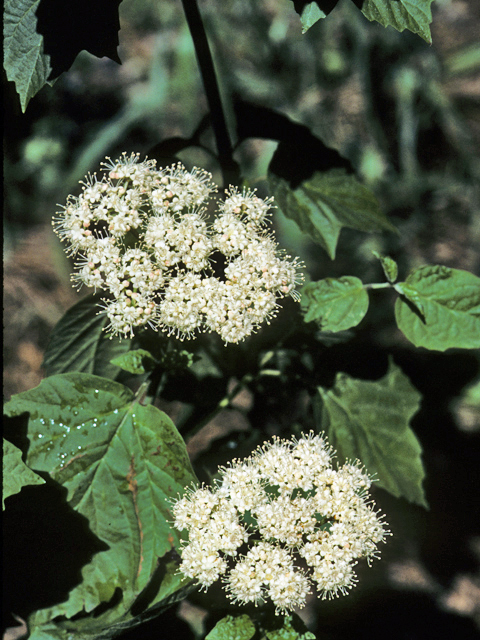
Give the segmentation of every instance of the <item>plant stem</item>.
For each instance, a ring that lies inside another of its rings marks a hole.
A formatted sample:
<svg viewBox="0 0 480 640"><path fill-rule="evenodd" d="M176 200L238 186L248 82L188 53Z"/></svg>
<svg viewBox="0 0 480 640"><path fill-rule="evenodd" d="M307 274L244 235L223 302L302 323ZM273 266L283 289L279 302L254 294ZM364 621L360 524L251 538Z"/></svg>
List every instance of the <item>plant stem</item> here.
<svg viewBox="0 0 480 640"><path fill-rule="evenodd" d="M228 185L232 171L237 175L237 165L233 158L233 149L228 131L211 53L202 18L196 0L181 0L193 42L211 116L211 122L217 146L219 162L226 187Z"/></svg>
<svg viewBox="0 0 480 640"><path fill-rule="evenodd" d="M387 282L388 283L376 283L364 284L363 287L365 289L377 289L392 288L393 286L392 284Z"/></svg>

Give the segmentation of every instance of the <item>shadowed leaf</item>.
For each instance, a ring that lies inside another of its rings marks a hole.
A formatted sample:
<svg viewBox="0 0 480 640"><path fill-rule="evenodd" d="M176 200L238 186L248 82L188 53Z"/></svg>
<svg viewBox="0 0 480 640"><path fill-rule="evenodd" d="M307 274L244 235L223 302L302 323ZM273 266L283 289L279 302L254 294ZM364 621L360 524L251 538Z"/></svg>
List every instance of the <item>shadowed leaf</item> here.
<svg viewBox="0 0 480 640"><path fill-rule="evenodd" d="M392 231L396 230L381 211L378 201L372 192L352 175L347 175L343 169L332 169L323 173L317 172L309 179L302 182L297 188L293 189L287 181L269 171L269 179L276 202L285 215L296 222L300 229L325 249L331 259L335 259L336 249L341 229L347 227L367 232Z"/></svg>
<svg viewBox="0 0 480 640"><path fill-rule="evenodd" d="M111 363L114 358L128 352L131 343L129 339L110 338L104 331L109 322L106 314L99 314L99 297L91 293L68 310L53 329L44 357L43 365L48 375L77 371L115 379L121 367Z"/></svg>
<svg viewBox="0 0 480 640"><path fill-rule="evenodd" d="M391 361L387 374L375 382L355 379L344 373L337 374L334 385L331 389L318 388L316 409L321 429L326 431L330 443L337 452L341 461L359 459L370 475L375 475L378 485L397 497L401 497L423 506L427 506L422 483L425 474L421 460L421 445L409 425L410 420L419 409L421 396L401 370Z"/></svg>

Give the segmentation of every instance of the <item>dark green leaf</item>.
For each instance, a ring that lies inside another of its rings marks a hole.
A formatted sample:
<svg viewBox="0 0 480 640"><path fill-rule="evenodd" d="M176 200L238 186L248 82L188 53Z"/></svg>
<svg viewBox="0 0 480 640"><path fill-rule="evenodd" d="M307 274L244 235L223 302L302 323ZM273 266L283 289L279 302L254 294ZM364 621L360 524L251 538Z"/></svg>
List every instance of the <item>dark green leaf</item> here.
<svg viewBox="0 0 480 640"><path fill-rule="evenodd" d="M109 546L109 550L98 552L82 571L82 582L71 591L67 601L36 613L32 623L38 626L48 623L56 616L72 617L77 614L93 612L102 603L108 603L118 587L122 593L121 601L99 617L80 618L65 624L92 633L119 621L129 613L136 600L148 584L157 568L157 561L179 545L178 535L171 527L170 501L195 479L186 451L184 442L171 421L162 411L150 405L144 406L136 402L131 391L115 382L86 374L70 373L47 378L36 388L13 397L5 406L6 415L30 414L28 433L30 444L27 462L33 469L47 471L52 478L68 490L67 500L72 507L88 519L92 531ZM176 571L176 564L170 560L150 605L161 603L187 584Z"/></svg>
<svg viewBox="0 0 480 640"><path fill-rule="evenodd" d="M426 506L426 501L422 486L424 471L421 459L421 445L409 425L410 420L419 409L421 396L401 370L392 361L385 377L375 382L355 379L344 373L337 374L334 386L329 390L319 387L316 407L321 417L321 429L325 430L332 446L336 450L341 461L358 458L365 466L370 475L375 475L379 485L397 497L403 497L412 502Z"/></svg>
<svg viewBox="0 0 480 640"><path fill-rule="evenodd" d="M41 0L5 0L4 9L4 66L8 80L15 82L17 92L19 95L22 111L25 111L29 101L47 82L51 71L50 57L44 53L43 38L37 31L37 19L36 12Z"/></svg>
<svg viewBox="0 0 480 640"><path fill-rule="evenodd" d="M395 231L395 229L381 211L377 199L371 191L342 169L332 169L325 172L315 172L311 178L303 181L297 188L292 189L287 181L269 171L269 177L276 203L287 217L295 221L302 231L324 247L331 259L335 258L336 247L342 226L364 231L375 232L384 230Z"/></svg>
<svg viewBox="0 0 480 640"><path fill-rule="evenodd" d="M3 509L5 509L5 499L21 491L22 486L43 484L45 481L37 474L32 471L22 460L22 454L21 450L7 440L3 439L3 488L2 501Z"/></svg>
<svg viewBox="0 0 480 640"><path fill-rule="evenodd" d="M98 296L92 294L87 296L67 311L54 328L44 358L43 365L48 375L77 371L115 379L121 368L111 363L112 359L128 351L131 343L130 339L109 338L104 330L108 323L108 317L104 314L99 315Z"/></svg>
<svg viewBox="0 0 480 640"><path fill-rule="evenodd" d="M248 615L242 615L237 617L231 616L226 616L219 621L206 637L205 640L231 640L235 637L235 640L250 640L255 635L256 629L255 625Z"/></svg>
<svg viewBox="0 0 480 640"><path fill-rule="evenodd" d="M395 314L398 327L415 346L442 351L451 348L480 348L480 278L469 272L440 266L426 266L415 270L407 277L406 282L395 285L396 290L400 286L405 297L419 309L421 314L417 313L404 299L400 298L396 301Z"/></svg>
<svg viewBox="0 0 480 640"><path fill-rule="evenodd" d="M372 251L373 255L379 259L381 263L384 273L387 279L390 283L394 283L398 276L398 266L396 262L390 257L381 255L376 251Z"/></svg>
<svg viewBox="0 0 480 640"><path fill-rule="evenodd" d="M345 330L359 324L368 310L369 298L361 280L352 276L345 276L338 279L328 278L315 282L308 283L301 289L302 301L302 309L306 312L305 321L309 322L315 320L319 324L322 331L336 332Z"/></svg>
<svg viewBox="0 0 480 640"><path fill-rule="evenodd" d="M118 32L120 28L118 9L121 0L110 0L102 2L95 0L82 0L78 2L47 1L41 0L37 10L37 32L42 35L45 54L49 55L52 68L52 77L57 77L63 72L68 70L79 53L84 50L98 57L108 57L116 62L120 63L117 51L118 43Z"/></svg>
<svg viewBox="0 0 480 640"><path fill-rule="evenodd" d="M132 374L143 374L153 369L155 362L155 358L147 350L141 349L136 349L121 355L111 360L111 364L112 364Z"/></svg>
<svg viewBox="0 0 480 640"><path fill-rule="evenodd" d="M431 42L430 24L432 20L431 8L432 0L363 0L361 7L362 12L368 20L378 22L385 27L391 26L400 31L407 29L420 36L429 43Z"/></svg>

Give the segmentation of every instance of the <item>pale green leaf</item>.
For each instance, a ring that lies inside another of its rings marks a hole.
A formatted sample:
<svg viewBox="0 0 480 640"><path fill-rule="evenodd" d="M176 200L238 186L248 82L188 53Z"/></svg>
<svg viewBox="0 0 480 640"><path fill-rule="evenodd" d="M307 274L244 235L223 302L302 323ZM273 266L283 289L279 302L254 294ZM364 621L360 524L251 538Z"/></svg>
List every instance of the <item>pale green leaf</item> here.
<svg viewBox="0 0 480 640"><path fill-rule="evenodd" d="M420 315L408 302L400 297L395 303L395 315L398 326L403 333L415 346L442 351L451 348L466 348L471 349L480 348L480 279L470 272L438 266L425 266L415 270L408 276L405 283L397 283L403 287L408 286L409 298L421 311ZM415 298L411 298L413 292L415 292Z"/></svg>
<svg viewBox="0 0 480 640"><path fill-rule="evenodd" d="M256 631L255 625L248 615L243 615L239 616L226 616L219 621L206 637L205 640L250 640L255 635Z"/></svg>
<svg viewBox="0 0 480 640"><path fill-rule="evenodd" d="M36 31L37 23L36 11L41 0L5 0L4 9L4 66L8 80L14 81L19 95L22 111L25 111L29 101L45 84L54 84L47 81L51 72L50 57L44 53L42 36Z"/></svg>
<svg viewBox="0 0 480 640"><path fill-rule="evenodd" d="M361 7L361 11L368 20L378 22L385 27L391 26L400 32L407 29L423 38L426 42L431 43L430 24L432 20L431 7L433 0L364 0Z"/></svg>
<svg viewBox="0 0 480 640"><path fill-rule="evenodd" d="M376 251L372 251L373 255L379 259L381 263L384 273L388 281L391 283L395 282L398 276L398 265L393 259L388 256L384 256Z"/></svg>
<svg viewBox="0 0 480 640"><path fill-rule="evenodd" d="M305 321L309 322L315 320L319 325L322 331L336 332L345 330L359 324L367 312L369 304L369 298L361 280L352 276L345 276L337 279L329 278L309 283L301 289L302 301L302 309L306 312Z"/></svg>
<svg viewBox="0 0 480 640"><path fill-rule="evenodd" d="M292 189L287 181L269 171L269 179L276 202L285 215L296 222L300 229L325 249L331 259L335 258L336 248L341 229L346 227L369 232L378 232L384 230L395 231L395 229L381 211L378 201L372 192L352 175L348 174L342 169L332 169L325 172L315 172L311 178L303 182L296 189Z"/></svg>
<svg viewBox="0 0 480 640"><path fill-rule="evenodd" d="M110 378L115 378L121 367L111 363L115 357L128 352L132 340L114 338L105 333L105 327L110 323L106 314L99 314L99 297L91 293L68 310L53 329L45 354L43 365L48 375L70 372L83 372Z"/></svg>
<svg viewBox="0 0 480 640"><path fill-rule="evenodd" d="M326 17L326 13L320 9L317 3L314 1L305 5L303 9L300 17L302 28L302 33L306 33L307 30L314 25L317 21Z"/></svg>
<svg viewBox="0 0 480 640"><path fill-rule="evenodd" d="M180 545L178 535L172 528L171 501L195 480L183 440L167 415L152 405L144 406L136 402L131 391L118 383L88 374L70 373L47 378L36 388L13 397L4 407L8 416L29 412L28 436L30 441L27 463L34 469L48 472L52 478L67 489L67 500L71 507L87 518L91 529L109 548L96 554L82 570L82 582L71 591L67 601L35 614L35 625L48 624L56 616L71 617L81 612L91 613L99 604L109 602L117 588L122 589L122 599L113 612L107 611L108 625L124 616L149 582L160 558ZM173 564L157 589L151 604L161 602L186 585ZM101 626L102 620L92 619L71 621L70 625L93 628Z"/></svg>
<svg viewBox="0 0 480 640"><path fill-rule="evenodd" d="M23 486L44 484L44 480L39 475L35 473L23 462L21 450L7 440L3 439L3 488L2 501L3 509L5 509L5 499L12 495L19 493Z"/></svg>
<svg viewBox="0 0 480 640"><path fill-rule="evenodd" d="M424 471L421 459L421 445L409 425L411 418L419 410L421 396L401 370L391 361L387 374L378 381L366 381L353 378L344 373L338 373L334 385L330 390L318 386L317 408L321 420L320 428L326 432L330 443L337 452L340 460L359 459L369 473L378 479L378 485L397 497L403 497L412 502L426 506L426 501L422 486Z"/></svg>
<svg viewBox="0 0 480 640"><path fill-rule="evenodd" d="M155 363L155 359L147 350L141 349L136 349L121 355L111 360L111 364L112 364L132 374L144 374L147 370L150 371L153 367Z"/></svg>

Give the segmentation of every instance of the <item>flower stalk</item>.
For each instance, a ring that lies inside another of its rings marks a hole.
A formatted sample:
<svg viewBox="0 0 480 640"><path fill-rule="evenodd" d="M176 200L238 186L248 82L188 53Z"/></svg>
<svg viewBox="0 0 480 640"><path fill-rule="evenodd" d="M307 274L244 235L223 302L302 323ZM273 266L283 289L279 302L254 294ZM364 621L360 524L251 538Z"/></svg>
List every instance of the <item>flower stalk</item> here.
<svg viewBox="0 0 480 640"><path fill-rule="evenodd" d="M238 174L238 166L233 157L233 150L224 112L211 51L202 18L196 0L182 0L183 9L193 42L199 68L201 75L206 97L209 107L212 127L216 142L219 163L222 170L225 185L237 182Z"/></svg>

